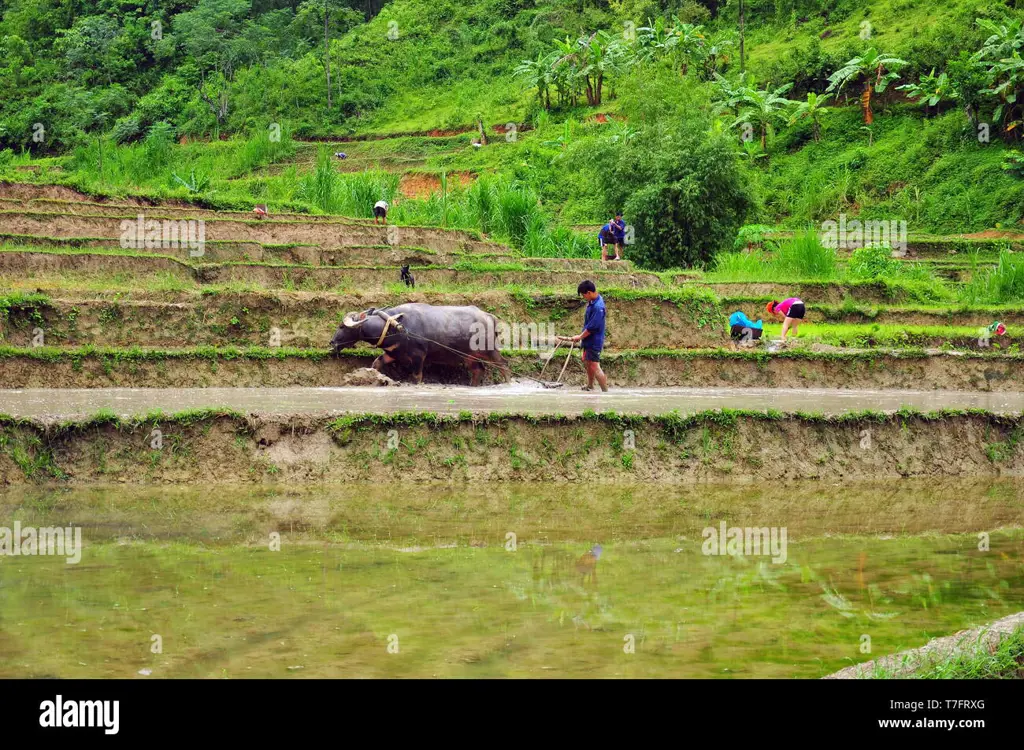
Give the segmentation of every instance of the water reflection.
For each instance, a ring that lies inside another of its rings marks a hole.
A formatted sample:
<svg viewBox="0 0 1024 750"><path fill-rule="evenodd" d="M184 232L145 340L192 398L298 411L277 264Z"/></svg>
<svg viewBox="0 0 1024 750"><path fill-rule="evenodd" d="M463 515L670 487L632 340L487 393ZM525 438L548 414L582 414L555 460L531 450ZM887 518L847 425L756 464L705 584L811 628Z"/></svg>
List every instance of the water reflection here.
<svg viewBox="0 0 1024 750"><path fill-rule="evenodd" d="M78 490L39 488L0 495L0 524L82 525L84 549L78 566L53 557L0 557L0 676L127 677L149 668L153 677L219 677L456 676L815 677L1024 609L1024 538L1020 484L1001 481L971 484L906 482L877 485L694 488L612 487L584 500L570 488L547 486L434 487L242 488L231 490L90 488ZM703 555L701 530L725 520L728 525L786 526L790 548L783 564L764 556ZM147 648L153 632L174 646L155 656ZM386 649L392 634L401 640L400 658ZM872 654L859 651L863 634L871 636ZM520 542L512 551L503 543L511 530ZM268 544L271 533L280 535L279 552ZM634 653L624 653L624 638L636 644Z"/></svg>

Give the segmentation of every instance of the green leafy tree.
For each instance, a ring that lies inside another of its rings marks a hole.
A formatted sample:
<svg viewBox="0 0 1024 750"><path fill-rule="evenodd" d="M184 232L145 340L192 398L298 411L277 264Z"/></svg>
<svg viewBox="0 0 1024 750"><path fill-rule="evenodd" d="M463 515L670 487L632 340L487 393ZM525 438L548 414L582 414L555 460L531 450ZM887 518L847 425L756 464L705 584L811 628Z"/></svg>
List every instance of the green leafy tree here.
<svg viewBox="0 0 1024 750"><path fill-rule="evenodd" d="M749 182L740 165L730 138L725 135L709 137L703 114L685 113L678 117L665 118L636 130L627 137L606 136L596 143L587 143L588 158L604 205L622 207L633 232L634 240L629 256L644 267L660 269L707 264L717 252L728 247L752 206Z"/></svg>
<svg viewBox="0 0 1024 750"><path fill-rule="evenodd" d="M26 69L30 69L32 57L29 45L25 40L16 35L6 35L0 38L0 58L3 62L3 67L0 67L0 85L4 85L4 78L11 85L16 88L21 86L25 80Z"/></svg>
<svg viewBox="0 0 1024 750"><path fill-rule="evenodd" d="M985 92L990 84L986 66L975 57L966 51L961 51L958 57L948 62L947 72L956 97L961 104L971 126L977 126L980 110L987 98Z"/></svg>

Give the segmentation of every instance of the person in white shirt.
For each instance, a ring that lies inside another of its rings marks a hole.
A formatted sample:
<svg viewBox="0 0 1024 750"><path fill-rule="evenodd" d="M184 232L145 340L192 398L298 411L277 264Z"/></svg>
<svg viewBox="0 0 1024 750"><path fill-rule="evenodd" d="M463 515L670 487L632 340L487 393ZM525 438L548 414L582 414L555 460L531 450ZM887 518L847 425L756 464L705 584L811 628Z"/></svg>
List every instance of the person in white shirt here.
<svg viewBox="0 0 1024 750"><path fill-rule="evenodd" d="M374 206L373 212L375 221L375 225L379 223L379 219L383 219L383 222L386 226L386 216L388 208L388 203L384 200L379 200Z"/></svg>

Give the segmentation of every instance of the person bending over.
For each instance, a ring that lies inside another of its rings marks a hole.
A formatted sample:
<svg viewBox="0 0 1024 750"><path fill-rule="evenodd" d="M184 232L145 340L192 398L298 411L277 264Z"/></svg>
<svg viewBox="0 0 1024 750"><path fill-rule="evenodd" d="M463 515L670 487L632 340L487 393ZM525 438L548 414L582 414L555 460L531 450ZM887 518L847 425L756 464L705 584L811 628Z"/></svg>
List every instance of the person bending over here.
<svg viewBox="0 0 1024 750"><path fill-rule="evenodd" d="M803 301L796 297L779 302L774 300L765 305L768 313L783 320L780 340L785 341L788 333L791 329L794 337L798 335L798 329L805 316L805 306Z"/></svg>

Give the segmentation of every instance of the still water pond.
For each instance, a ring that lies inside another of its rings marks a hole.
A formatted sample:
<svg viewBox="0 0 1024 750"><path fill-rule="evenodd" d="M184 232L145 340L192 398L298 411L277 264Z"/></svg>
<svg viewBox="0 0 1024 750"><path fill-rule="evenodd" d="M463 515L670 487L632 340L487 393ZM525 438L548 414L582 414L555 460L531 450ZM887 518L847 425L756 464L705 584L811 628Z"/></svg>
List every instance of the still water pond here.
<svg viewBox="0 0 1024 750"><path fill-rule="evenodd" d="M82 527L81 560L71 565L59 556L0 556L0 677L497 677L501 676L642 677L815 677L1024 609L1024 483L1003 481L968 484L905 481L885 484L795 484L778 487L516 486L351 486L343 488L146 488L32 489L0 494L0 536L4 528ZM704 529L758 527L786 531L785 555L705 555Z"/></svg>

